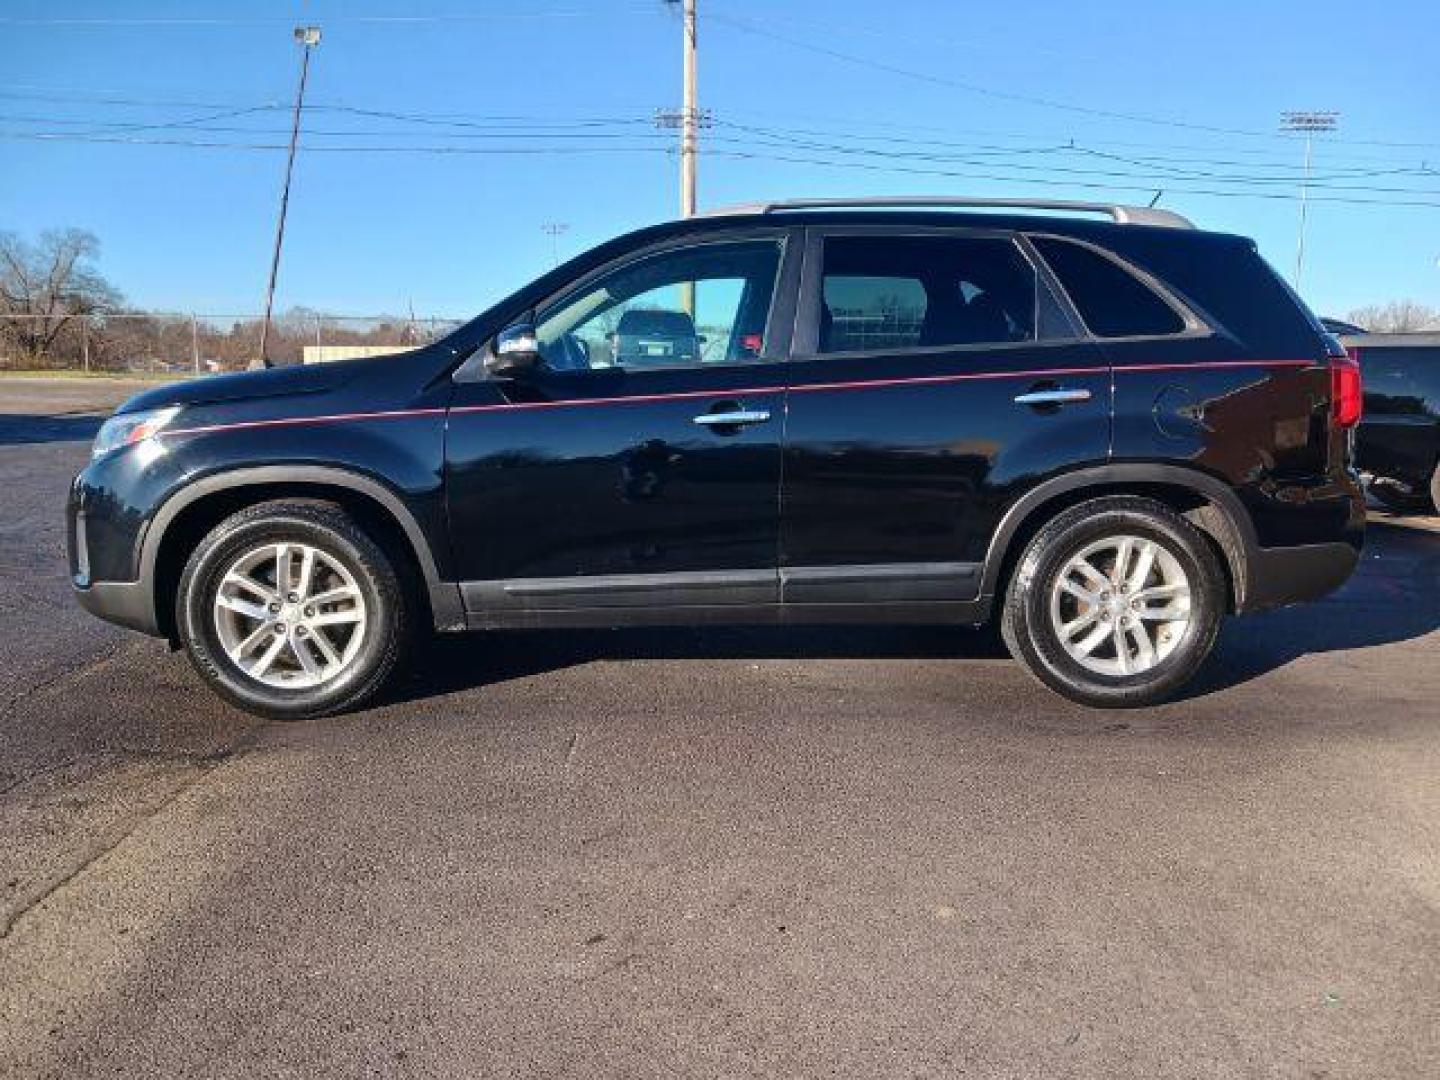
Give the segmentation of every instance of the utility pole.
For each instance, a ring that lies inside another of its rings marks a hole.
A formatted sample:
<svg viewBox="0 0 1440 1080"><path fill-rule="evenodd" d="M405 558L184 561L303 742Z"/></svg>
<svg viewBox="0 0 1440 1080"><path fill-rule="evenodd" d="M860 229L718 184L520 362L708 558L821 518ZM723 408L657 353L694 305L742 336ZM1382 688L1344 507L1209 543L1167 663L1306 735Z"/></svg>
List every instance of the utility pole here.
<svg viewBox="0 0 1440 1080"><path fill-rule="evenodd" d="M696 165L698 149L698 131L711 125L710 110L702 109L697 104L696 0L664 0L668 4L683 3L683 104L680 110L664 109L655 111L654 122L657 128L679 130L681 167L680 181L680 205L682 218L693 216L697 207Z"/></svg>
<svg viewBox="0 0 1440 1080"><path fill-rule="evenodd" d="M1333 132L1338 126L1339 113L1332 111L1287 111L1281 113L1281 130L1288 133L1302 133L1305 138L1304 167L1302 180L1299 191L1299 222L1295 270L1292 282L1295 292L1300 293L1302 283L1308 203L1308 189L1311 175L1313 139L1315 134Z"/></svg>
<svg viewBox="0 0 1440 1080"><path fill-rule="evenodd" d="M683 61L684 65L681 140L681 217L694 216L696 209L696 163L698 111L697 100L697 47L696 0L683 0Z"/></svg>
<svg viewBox="0 0 1440 1080"><path fill-rule="evenodd" d="M294 160L296 152L311 51L321 41L321 29L317 25L294 28L294 40L303 48L301 70L293 116L291 135L274 247L266 295L265 310L259 347L259 366L269 366L267 347L272 315L273 299L281 253Z"/></svg>
<svg viewBox="0 0 1440 1080"><path fill-rule="evenodd" d="M680 132L680 199L681 217L688 218L696 213L698 130L709 123L709 114L699 108L697 101L697 23L696 0L664 0L672 6L679 2L682 6L683 91L682 107L678 112L666 110L658 111L655 118L656 126L664 128L678 128ZM682 307L693 317L695 310L695 291L693 283L682 283Z"/></svg>
<svg viewBox="0 0 1440 1080"><path fill-rule="evenodd" d="M551 237L552 257L552 265L557 266L559 262L558 249L558 237L569 229L569 224L564 222L547 222L541 225L541 230Z"/></svg>

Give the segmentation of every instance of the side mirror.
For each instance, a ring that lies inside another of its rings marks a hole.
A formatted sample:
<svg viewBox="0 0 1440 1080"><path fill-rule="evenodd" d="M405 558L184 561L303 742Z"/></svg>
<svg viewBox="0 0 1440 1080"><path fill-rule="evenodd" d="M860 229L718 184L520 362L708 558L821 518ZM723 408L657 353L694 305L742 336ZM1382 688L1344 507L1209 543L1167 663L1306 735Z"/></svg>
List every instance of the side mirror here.
<svg viewBox="0 0 1440 1080"><path fill-rule="evenodd" d="M542 361L538 340L532 323L525 321L512 324L497 334L485 359L485 370L492 376L512 376L540 365Z"/></svg>

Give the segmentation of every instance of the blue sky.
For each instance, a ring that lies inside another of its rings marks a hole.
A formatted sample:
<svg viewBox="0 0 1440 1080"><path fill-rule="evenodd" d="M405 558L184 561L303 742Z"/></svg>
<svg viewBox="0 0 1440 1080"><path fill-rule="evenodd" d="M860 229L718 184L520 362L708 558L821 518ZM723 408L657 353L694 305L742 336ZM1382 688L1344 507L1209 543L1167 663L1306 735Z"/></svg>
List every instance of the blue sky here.
<svg viewBox="0 0 1440 1080"><path fill-rule="evenodd" d="M563 222L562 257L629 228L676 215L678 182L673 133L656 131L650 117L680 100L680 30L674 11L661 0L356 0L349 2L0 0L0 227L30 234L50 226L84 226L102 238L101 268L135 305L230 315L260 309L284 159L281 150L162 143L284 144L299 61L290 26L318 22L325 36L314 57L277 301L341 313L471 314L551 264L546 222ZM702 136L700 206L806 194L955 193L1147 201L1155 192L1206 227L1250 234L1287 277L1293 269L1298 211L1294 194L1303 145L1274 133L1282 109L1338 109L1341 130L1317 143L1303 293L1322 314L1405 296L1440 307L1440 3L1399 0L1369 8L1326 2L1093 3L813 0L700 0L700 100L716 121Z"/></svg>

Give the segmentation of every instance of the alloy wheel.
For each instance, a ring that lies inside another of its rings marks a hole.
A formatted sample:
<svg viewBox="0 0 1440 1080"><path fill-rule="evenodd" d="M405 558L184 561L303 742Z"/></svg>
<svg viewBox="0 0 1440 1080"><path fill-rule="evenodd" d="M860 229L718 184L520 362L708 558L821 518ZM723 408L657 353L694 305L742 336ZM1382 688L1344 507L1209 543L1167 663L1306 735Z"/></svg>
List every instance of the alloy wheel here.
<svg viewBox="0 0 1440 1080"><path fill-rule="evenodd" d="M1048 604L1053 632L1069 657L1088 670L1106 676L1131 676L1149 672L1170 656L1190 632L1192 595L1189 578L1175 555L1155 540L1135 535L1118 535L1093 542L1068 559L1054 580Z"/></svg>
<svg viewBox="0 0 1440 1080"><path fill-rule="evenodd" d="M232 562L221 578L213 603L214 624L227 657L247 676L267 686L285 689L309 689L334 681L352 665L364 640L368 624L365 600L353 574L337 559L314 545L278 541L253 548Z"/></svg>

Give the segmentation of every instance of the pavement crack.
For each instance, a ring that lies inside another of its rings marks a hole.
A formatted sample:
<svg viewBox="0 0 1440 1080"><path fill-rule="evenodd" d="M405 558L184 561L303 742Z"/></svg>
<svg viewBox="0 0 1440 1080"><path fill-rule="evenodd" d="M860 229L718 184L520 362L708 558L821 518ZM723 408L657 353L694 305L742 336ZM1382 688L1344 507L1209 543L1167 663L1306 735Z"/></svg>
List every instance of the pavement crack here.
<svg viewBox="0 0 1440 1080"><path fill-rule="evenodd" d="M177 800L218 769L250 751L269 724L260 724L243 733L232 743L206 756L191 759L192 774L151 807L121 820L112 828L104 839L87 850L71 868L59 877L42 886L11 913L0 927L0 943L9 938L17 926L33 911L74 882L92 866L118 848L140 828L166 810Z"/></svg>
<svg viewBox="0 0 1440 1080"><path fill-rule="evenodd" d="M122 639L111 644L98 655L94 656L75 667L61 671L15 693L0 706L0 711L10 711L28 699L73 678L78 678L97 670L114 659L126 642Z"/></svg>

